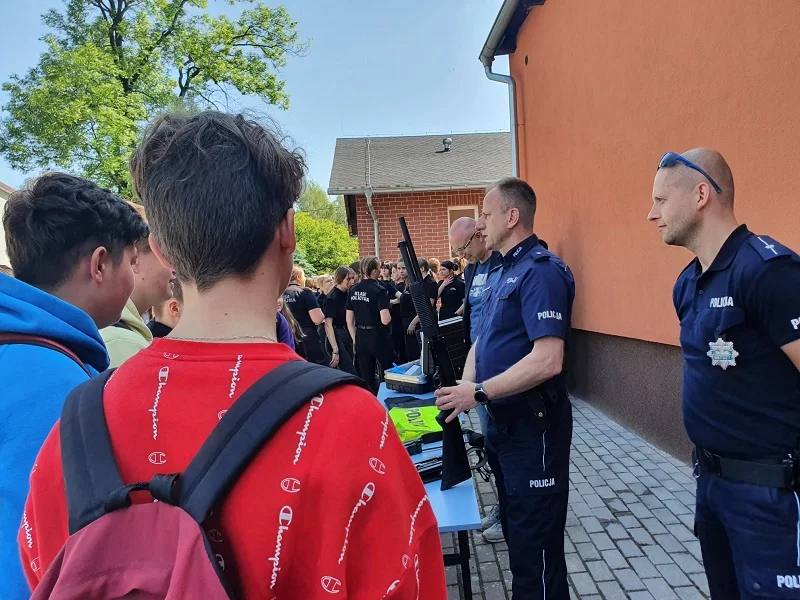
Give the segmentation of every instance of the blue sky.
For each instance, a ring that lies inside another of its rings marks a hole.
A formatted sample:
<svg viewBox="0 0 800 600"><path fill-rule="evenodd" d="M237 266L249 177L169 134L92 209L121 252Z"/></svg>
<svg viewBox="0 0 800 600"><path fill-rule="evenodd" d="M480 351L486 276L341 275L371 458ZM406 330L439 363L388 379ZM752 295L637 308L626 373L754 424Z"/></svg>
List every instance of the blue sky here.
<svg viewBox="0 0 800 600"><path fill-rule="evenodd" d="M289 59L289 65L281 71L291 97L290 110L266 109L306 152L310 178L327 187L336 138L345 136L417 134L509 130L507 87L487 80L477 57L503 0L406 0L402 3L371 0L283 0L303 37L312 39L307 56ZM39 16L48 8L61 6L60 0L38 0L29 2L0 2L0 22L4 23L0 56L0 81L7 81L11 73L21 74L36 63L44 45L39 39L46 31ZM18 188L30 175L13 170L0 158L0 181ZM210 0L209 9L234 13L222 0ZM244 99L243 106L266 111L260 100ZM507 73L507 60L503 56L495 61L495 71Z"/></svg>

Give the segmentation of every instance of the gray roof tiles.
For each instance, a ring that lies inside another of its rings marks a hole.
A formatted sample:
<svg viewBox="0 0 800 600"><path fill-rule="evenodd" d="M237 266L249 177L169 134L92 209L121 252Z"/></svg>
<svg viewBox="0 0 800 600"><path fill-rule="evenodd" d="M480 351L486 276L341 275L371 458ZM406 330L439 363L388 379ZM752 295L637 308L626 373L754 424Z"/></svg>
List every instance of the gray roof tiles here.
<svg viewBox="0 0 800 600"><path fill-rule="evenodd" d="M334 194L362 192L366 186L368 170L373 192L387 192L414 189L457 187L479 187L511 174L511 156L510 133L494 133L450 134L417 136L344 138L337 139L328 193ZM444 153L442 140L447 137L453 139L450 151ZM367 152L369 143L369 161Z"/></svg>

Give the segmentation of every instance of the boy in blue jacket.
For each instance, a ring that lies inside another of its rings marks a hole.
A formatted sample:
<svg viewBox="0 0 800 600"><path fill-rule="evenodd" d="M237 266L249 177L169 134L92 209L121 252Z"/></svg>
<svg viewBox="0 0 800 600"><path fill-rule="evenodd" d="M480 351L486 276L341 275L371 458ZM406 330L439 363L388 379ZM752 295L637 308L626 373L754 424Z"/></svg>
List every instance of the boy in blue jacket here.
<svg viewBox="0 0 800 600"><path fill-rule="evenodd" d="M30 594L21 566L15 541L21 525L25 527L23 512L31 473L40 447L60 415L65 396L78 384L108 367L109 359L98 329L117 322L135 284L132 266L136 259L135 242L148 235L147 226L135 210L115 195L86 180L66 174L50 173L35 180L28 189L14 193L6 204L3 220L8 253L15 278L0 273L0 486L0 588L4 599L28 598Z"/></svg>

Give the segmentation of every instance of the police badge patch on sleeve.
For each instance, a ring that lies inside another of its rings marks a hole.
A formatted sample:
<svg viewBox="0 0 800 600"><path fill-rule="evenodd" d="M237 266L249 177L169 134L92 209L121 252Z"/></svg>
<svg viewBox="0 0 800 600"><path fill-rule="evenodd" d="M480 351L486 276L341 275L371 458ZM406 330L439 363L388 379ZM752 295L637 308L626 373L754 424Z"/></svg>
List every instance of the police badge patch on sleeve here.
<svg viewBox="0 0 800 600"><path fill-rule="evenodd" d="M709 342L710 349L706 354L712 359L712 366L718 366L724 370L731 366L736 366L736 359L740 354L734 349L732 341L728 341L718 338L716 342Z"/></svg>

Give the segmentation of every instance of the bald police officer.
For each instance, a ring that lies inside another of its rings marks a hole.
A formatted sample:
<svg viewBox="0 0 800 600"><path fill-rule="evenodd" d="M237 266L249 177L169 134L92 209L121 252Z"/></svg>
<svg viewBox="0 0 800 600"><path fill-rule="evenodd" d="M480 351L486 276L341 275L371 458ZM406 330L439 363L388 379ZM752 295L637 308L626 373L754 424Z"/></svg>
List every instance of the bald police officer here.
<svg viewBox="0 0 800 600"><path fill-rule="evenodd" d="M483 403L489 414L485 445L498 492L501 524L509 547L509 561L513 577L512 588L515 600L540 599L569 600L564 549L564 530L567 509L569 478L569 454L572 431L572 412L566 389L563 368L575 290L573 276L563 261L541 245L533 230L536 199L533 189L521 179L508 178L490 186L484 199L482 214L476 226L488 249L502 252L501 264L491 271L477 337L468 355L461 384L437 391L437 406L455 411L449 418Z"/></svg>
<svg viewBox="0 0 800 600"><path fill-rule="evenodd" d="M672 295L681 326L680 340L684 359L683 419L690 440L695 444L694 463L697 480L695 530L700 542L712 599L800 598L800 500L797 483L800 430L800 255L767 236L753 233L734 216L734 180L727 162L717 151L701 148L678 154L669 152L660 160L653 187L653 206L647 218L657 226L665 244L687 247L696 257L679 276Z"/></svg>

